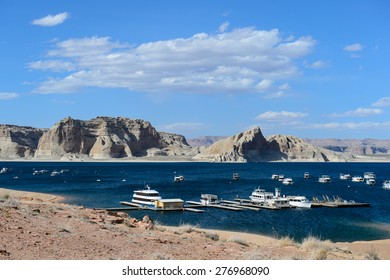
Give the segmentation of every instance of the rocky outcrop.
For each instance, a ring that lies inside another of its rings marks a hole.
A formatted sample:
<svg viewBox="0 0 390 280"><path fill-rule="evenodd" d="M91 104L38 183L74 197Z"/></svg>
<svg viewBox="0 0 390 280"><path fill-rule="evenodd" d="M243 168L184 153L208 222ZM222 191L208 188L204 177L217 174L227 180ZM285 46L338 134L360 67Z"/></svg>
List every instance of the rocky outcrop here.
<svg viewBox="0 0 390 280"><path fill-rule="evenodd" d="M216 142L223 139L228 138L225 136L205 136L201 137L189 139L188 140L188 144L193 147L199 147L203 146L207 147L210 146Z"/></svg>
<svg viewBox="0 0 390 280"><path fill-rule="evenodd" d="M97 159L124 158L148 156L160 156L175 155L184 153L183 151L191 149L183 136L157 132L155 128L148 122L140 119L130 119L122 117L115 118L107 117L98 117L94 119L86 121L73 119L68 117L55 124L50 130L43 134L39 142L35 157L44 158L63 158L86 157Z"/></svg>
<svg viewBox="0 0 390 280"><path fill-rule="evenodd" d="M297 137L293 136L279 135L273 135L268 137L267 136L267 140L273 148L275 154L280 160L291 161L311 161L316 162L339 161L346 161L346 157L340 153L336 153L326 149L314 146Z"/></svg>
<svg viewBox="0 0 390 280"><path fill-rule="evenodd" d="M0 158L29 158L34 156L36 148L37 148L39 139L45 131L44 129L39 129L30 127L10 125L0 125Z"/></svg>
<svg viewBox="0 0 390 280"><path fill-rule="evenodd" d="M273 161L345 161L344 157L331 151L316 147L303 141L302 139L292 136L274 135L265 139L259 127L256 127L245 132L240 133L234 136L218 141L193 158L203 160L209 160L219 162L250 162Z"/></svg>
<svg viewBox="0 0 390 280"><path fill-rule="evenodd" d="M272 148L263 135L259 127L254 128L249 130L216 142L194 157L195 159L204 160L209 160L219 162L236 162L259 161L266 161L273 158L273 152Z"/></svg>

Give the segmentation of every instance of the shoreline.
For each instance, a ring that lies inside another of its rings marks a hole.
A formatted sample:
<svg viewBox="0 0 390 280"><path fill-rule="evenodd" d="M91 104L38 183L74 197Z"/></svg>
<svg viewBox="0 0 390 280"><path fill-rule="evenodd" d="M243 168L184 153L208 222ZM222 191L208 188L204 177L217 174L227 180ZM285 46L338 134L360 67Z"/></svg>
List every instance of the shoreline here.
<svg viewBox="0 0 390 280"><path fill-rule="evenodd" d="M250 258L291 259L299 258L307 259L307 253L304 248L304 244L298 244L286 237L276 238L260 234L199 228L191 225L172 226L160 225L156 225L157 231L154 233L136 230L132 233L140 238L149 235L156 235L163 234L165 238L163 242L168 244L179 237L183 241L183 235L188 235L195 239L194 234L198 234L197 238L203 238L201 242L209 241L216 237L219 241L218 246L223 246L228 242L241 246L244 251L236 248L242 255L241 257L236 256L233 258ZM69 217L76 216L76 211L82 211L84 214L79 215L86 216L84 212L91 213L102 213L102 210L95 210L69 204L63 203L65 197L50 194L11 190L13 189L0 188L0 199L7 197L20 202L22 206L21 209L25 207L32 207L36 213L31 217L36 219L37 213L45 213L46 210L39 210L39 207L52 209L57 208L64 212L63 216L67 222L67 228L74 228ZM316 242L323 245L314 245L322 249L315 248L317 255L312 258L318 258L318 250L322 251L327 250L328 259L365 259L365 256L371 253L381 259L390 260L390 239L384 239L380 240L343 242L333 242L325 240L317 240ZM208 259L218 259L217 255L209 255L205 252L195 258ZM55 216L49 216L42 228L54 222ZM255 254L259 247L264 248L268 253L264 255ZM177 259L184 259L189 256L178 253ZM110 227L103 225L101 235ZM77 234L82 236L87 233L81 229ZM254 251L246 257L245 250L249 250ZM8 236L6 232L3 232L7 238L13 239L13 236ZM118 235L118 229L114 229L114 236ZM45 235L54 235L54 233L46 232ZM101 255L102 259L109 258L105 255ZM149 256L141 256L147 259L153 257ZM23 228L26 226L20 225L16 228ZM3 209L0 204L0 215ZM162 240L160 236L155 240ZM217 246L210 243L208 246ZM92 225L87 218L89 225ZM204 246L198 243L197 246ZM2 229L0 226L0 236ZM97 242L92 237L92 241ZM64 229L66 232L71 230ZM44 235L39 238L45 238ZM224 255L225 258L230 255ZM192 254L190 258L194 258Z"/></svg>

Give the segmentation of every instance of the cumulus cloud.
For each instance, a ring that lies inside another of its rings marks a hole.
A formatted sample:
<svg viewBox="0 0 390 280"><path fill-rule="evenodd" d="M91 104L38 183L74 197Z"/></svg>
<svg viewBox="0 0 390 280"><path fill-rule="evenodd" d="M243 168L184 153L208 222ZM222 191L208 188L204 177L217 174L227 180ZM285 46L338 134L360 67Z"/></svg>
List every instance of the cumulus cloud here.
<svg viewBox="0 0 390 280"><path fill-rule="evenodd" d="M383 110L375 108L365 108L359 107L359 108L342 113L335 113L330 116L335 117L366 117L368 116L382 114L383 112Z"/></svg>
<svg viewBox="0 0 390 280"><path fill-rule="evenodd" d="M32 23L33 25L37 25L46 27L55 26L61 24L67 19L71 16L66 12L64 12L59 14L53 15L48 15L48 16L33 20Z"/></svg>
<svg viewBox="0 0 390 280"><path fill-rule="evenodd" d="M297 112L279 111L281 112L273 111L269 111L259 115L254 119L258 120L275 121L282 121L296 119L303 118L307 116L307 113Z"/></svg>
<svg viewBox="0 0 390 280"><path fill-rule="evenodd" d="M253 27L236 29L218 34L199 33L187 38L180 38L169 40L149 42L136 46L126 43L114 42L110 37L90 37L56 42L54 48L47 52L48 59L29 63L31 69L57 72L62 70L65 74L60 78L48 79L35 89L35 93L60 93L77 91L84 87L125 88L130 91L151 92L229 93L252 92L274 92L290 78L300 74L299 70L295 63L296 59L304 57L311 53L316 43L311 37L305 37L284 39L277 29L268 30L257 30Z"/></svg>
<svg viewBox="0 0 390 280"><path fill-rule="evenodd" d="M9 100L17 98L19 95L17 93L9 92L0 92L0 100Z"/></svg>
<svg viewBox="0 0 390 280"><path fill-rule="evenodd" d="M382 98L376 102L372 104L372 106L377 107L390 107L390 97L384 97Z"/></svg>
<svg viewBox="0 0 390 280"><path fill-rule="evenodd" d="M354 44L348 45L344 47L344 51L351 52L357 52L362 50L363 48L363 47L360 43L356 43Z"/></svg>

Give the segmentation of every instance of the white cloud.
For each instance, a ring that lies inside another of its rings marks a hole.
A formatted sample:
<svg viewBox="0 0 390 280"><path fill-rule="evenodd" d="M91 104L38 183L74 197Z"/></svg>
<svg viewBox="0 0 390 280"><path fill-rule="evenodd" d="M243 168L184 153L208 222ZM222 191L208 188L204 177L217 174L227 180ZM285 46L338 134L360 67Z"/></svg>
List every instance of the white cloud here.
<svg viewBox="0 0 390 280"><path fill-rule="evenodd" d="M257 120L276 121L282 121L296 119L303 118L307 116L307 114L306 113L298 112L294 112L282 111L278 112L274 111L268 111L257 116L256 119Z"/></svg>
<svg viewBox="0 0 390 280"><path fill-rule="evenodd" d="M348 52L357 52L362 50L363 48L363 47L360 43L356 43L354 44L348 45L344 47L344 50Z"/></svg>
<svg viewBox="0 0 390 280"><path fill-rule="evenodd" d="M376 102L372 104L372 106L377 107L390 107L390 97L384 97L382 98Z"/></svg>
<svg viewBox="0 0 390 280"><path fill-rule="evenodd" d="M226 21L220 25L219 28L219 32L223 33L224 32L228 29L229 25L230 25L228 21Z"/></svg>
<svg viewBox="0 0 390 280"><path fill-rule="evenodd" d="M311 63L310 63L306 61L305 60L304 65L308 68L316 69L320 69L330 67L330 63L328 61L318 60L316 61L315 61Z"/></svg>
<svg viewBox="0 0 390 280"><path fill-rule="evenodd" d="M45 17L33 20L32 23L34 25L45 26L43 27L55 26L61 24L67 19L71 16L66 12L64 12L59 14L53 15L49 15Z"/></svg>
<svg viewBox="0 0 390 280"><path fill-rule="evenodd" d="M205 125L201 123L197 123L189 122L187 123L184 122L180 123L176 123L165 125L159 126L159 131L173 132L184 131L189 131L200 130L204 128L205 126Z"/></svg>
<svg viewBox="0 0 390 280"><path fill-rule="evenodd" d="M333 122L329 123L325 123L309 125L308 124L307 128L314 129L349 129L353 130L362 129L381 129L390 128L390 122Z"/></svg>
<svg viewBox="0 0 390 280"><path fill-rule="evenodd" d="M383 110L374 108L364 108L360 107L356 109L348 111L344 113L335 113L330 115L333 117L366 117L368 116L382 114L383 112Z"/></svg>
<svg viewBox="0 0 390 280"><path fill-rule="evenodd" d="M218 34L211 35L203 33L196 34L192 37L146 43L136 46L114 42L109 37L92 37L62 41L55 44L55 48L46 53L51 59L29 63L30 68L48 71L73 71L60 78L48 79L34 90L38 93L55 93L79 91L82 87L125 88L131 91L155 92L229 93L274 91L279 86L285 84L285 80L300 74L300 72L295 64L295 59L306 56L314 49L315 41L309 37L301 37L287 42L276 29L266 31L253 28L241 28Z"/></svg>
<svg viewBox="0 0 390 280"><path fill-rule="evenodd" d="M10 92L0 92L0 100L7 100L14 99L20 96L16 93Z"/></svg>

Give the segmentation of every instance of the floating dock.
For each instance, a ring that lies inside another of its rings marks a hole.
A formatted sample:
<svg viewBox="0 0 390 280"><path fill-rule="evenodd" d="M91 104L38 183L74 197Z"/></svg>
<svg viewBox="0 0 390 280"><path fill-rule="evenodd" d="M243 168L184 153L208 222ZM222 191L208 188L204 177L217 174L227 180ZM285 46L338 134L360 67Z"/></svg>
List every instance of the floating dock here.
<svg viewBox="0 0 390 280"><path fill-rule="evenodd" d="M370 207L371 205L370 203L366 203L348 202L312 202L312 207L320 207L339 208L344 208L361 207Z"/></svg>

